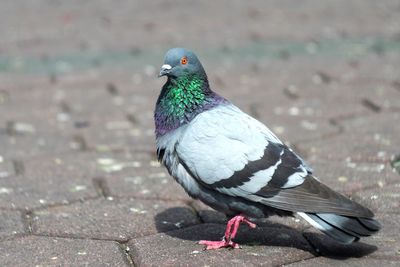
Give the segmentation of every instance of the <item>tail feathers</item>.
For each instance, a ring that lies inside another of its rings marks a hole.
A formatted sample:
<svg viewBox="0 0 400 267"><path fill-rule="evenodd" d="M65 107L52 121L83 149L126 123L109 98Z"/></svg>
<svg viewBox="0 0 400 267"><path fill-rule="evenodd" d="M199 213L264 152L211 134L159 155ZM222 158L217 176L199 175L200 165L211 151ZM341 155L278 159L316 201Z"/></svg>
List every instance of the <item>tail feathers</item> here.
<svg viewBox="0 0 400 267"><path fill-rule="evenodd" d="M364 218L358 218L358 219L362 225L366 227L371 231L372 231L376 232L380 230L381 226L381 224L377 221L372 219Z"/></svg>
<svg viewBox="0 0 400 267"><path fill-rule="evenodd" d="M320 230L324 233L338 241L344 243L348 244L358 240L361 237L369 236L377 232L382 226L376 220L369 218L359 218L333 214L327 213L307 213L299 212L297 213L312 225Z"/></svg>

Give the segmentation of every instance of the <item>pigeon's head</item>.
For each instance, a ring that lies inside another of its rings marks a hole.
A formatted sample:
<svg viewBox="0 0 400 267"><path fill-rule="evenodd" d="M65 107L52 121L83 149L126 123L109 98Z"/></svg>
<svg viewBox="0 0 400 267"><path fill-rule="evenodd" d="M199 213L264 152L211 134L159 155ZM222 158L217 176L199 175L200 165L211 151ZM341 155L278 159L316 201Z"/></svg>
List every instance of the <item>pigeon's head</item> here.
<svg viewBox="0 0 400 267"><path fill-rule="evenodd" d="M184 48L172 48L167 52L165 56L164 63L160 70L159 77L163 76L167 76L170 78L175 78L180 77L184 75L191 74L197 74L205 76L205 72L200 62L195 54L191 51Z"/></svg>

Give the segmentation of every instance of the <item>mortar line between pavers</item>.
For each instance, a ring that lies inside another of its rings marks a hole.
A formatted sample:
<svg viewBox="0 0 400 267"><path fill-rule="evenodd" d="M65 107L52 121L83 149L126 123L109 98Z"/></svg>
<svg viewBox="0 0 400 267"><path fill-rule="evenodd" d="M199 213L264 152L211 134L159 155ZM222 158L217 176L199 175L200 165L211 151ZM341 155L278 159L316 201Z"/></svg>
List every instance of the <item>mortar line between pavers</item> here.
<svg viewBox="0 0 400 267"><path fill-rule="evenodd" d="M32 216L32 211L24 211L26 212L21 212L21 218L24 226L24 230L27 234L31 234L33 229Z"/></svg>
<svg viewBox="0 0 400 267"><path fill-rule="evenodd" d="M33 236L37 237L56 238L66 239L81 240L103 241L106 242L114 242L120 244L124 244L128 242L127 240L121 241L122 240L109 239L105 239L89 237L84 237L74 236L72 235L70 236L58 235L42 234L31 232L33 233L22 233L13 235L0 240L0 242L11 241L20 238Z"/></svg>
<svg viewBox="0 0 400 267"><path fill-rule="evenodd" d="M125 260L128 264L130 266L136 267L136 265L133 259L133 258L129 252L130 252L130 249L126 242L119 242L118 247L119 245L119 248L124 255L125 256Z"/></svg>
<svg viewBox="0 0 400 267"><path fill-rule="evenodd" d="M100 241L111 242L115 242L119 244L128 242L130 240L126 239L122 240L103 238L89 237L84 237L76 235L62 235L56 234L54 235L46 233L37 233L33 232L24 236L36 236L40 237L57 238L71 239L80 240L87 240Z"/></svg>
<svg viewBox="0 0 400 267"><path fill-rule="evenodd" d="M111 196L110 190L108 186L107 181L104 177L95 177L93 178L92 179L92 184L95 189L99 194L101 196L104 198L107 198Z"/></svg>
<svg viewBox="0 0 400 267"><path fill-rule="evenodd" d="M44 210L47 209L61 207L65 206L69 206L80 202L82 203L93 200L102 199L102 196L95 196L91 197L87 197L73 200L66 202L68 203L63 202L48 204L50 205L45 205L29 209L28 212L29 210L32 214L38 211Z"/></svg>

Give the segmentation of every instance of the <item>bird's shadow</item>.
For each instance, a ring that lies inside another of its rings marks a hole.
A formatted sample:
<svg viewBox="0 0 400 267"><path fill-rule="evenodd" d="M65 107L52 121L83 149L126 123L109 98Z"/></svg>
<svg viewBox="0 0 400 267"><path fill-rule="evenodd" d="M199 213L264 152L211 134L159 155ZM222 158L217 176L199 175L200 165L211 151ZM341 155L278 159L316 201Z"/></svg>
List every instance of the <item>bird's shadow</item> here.
<svg viewBox="0 0 400 267"><path fill-rule="evenodd" d="M250 246L268 246L291 247L303 250L309 252L314 255L337 259L358 258L372 253L378 249L375 246L360 242L356 242L348 245L339 243L327 236L323 234L307 230L305 231L296 229L284 224L265 221L257 223L258 228L252 229L242 224L235 241L240 244ZM195 222L189 218L188 214L192 214L194 211L186 207L173 207L165 210L155 215L155 224L158 231L175 238L194 241L205 240L218 240L223 236L225 229L225 223L219 212L209 210L200 212L208 218L204 223Z"/></svg>

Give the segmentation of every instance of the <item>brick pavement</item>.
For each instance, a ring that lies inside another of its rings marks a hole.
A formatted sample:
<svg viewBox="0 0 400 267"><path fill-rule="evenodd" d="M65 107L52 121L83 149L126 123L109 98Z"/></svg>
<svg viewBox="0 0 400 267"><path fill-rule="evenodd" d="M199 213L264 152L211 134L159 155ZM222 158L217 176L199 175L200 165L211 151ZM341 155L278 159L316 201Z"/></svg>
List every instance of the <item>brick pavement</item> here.
<svg viewBox="0 0 400 267"><path fill-rule="evenodd" d="M377 266L397 266L400 261L399 209L400 195L400 146L398 135L400 116L400 6L398 1L338 1L327 3L320 1L257 1L232 3L228 1L205 2L169 1L1 1L0 8L2 37L0 41L0 266L219 266L226 264L233 266ZM241 229L238 240L244 244L241 250L204 251L196 240L223 236L225 217L189 198L155 160L152 112L156 97L164 81L155 77L165 51L176 44L193 48L203 60L213 87L240 107L271 127L282 139L304 156L324 182L373 209L384 227L379 234L348 246L337 244L296 218L272 218L261 222L256 230Z"/></svg>

